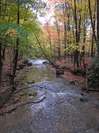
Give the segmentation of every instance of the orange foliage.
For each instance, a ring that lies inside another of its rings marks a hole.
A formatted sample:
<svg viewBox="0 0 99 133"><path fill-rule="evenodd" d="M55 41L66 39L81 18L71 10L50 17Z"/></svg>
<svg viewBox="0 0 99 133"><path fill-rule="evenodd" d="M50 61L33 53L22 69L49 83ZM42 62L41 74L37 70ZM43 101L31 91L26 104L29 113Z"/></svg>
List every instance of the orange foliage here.
<svg viewBox="0 0 99 133"><path fill-rule="evenodd" d="M10 31L6 31L5 35L8 35L12 38L14 38L16 34L16 31L14 30L8 30Z"/></svg>

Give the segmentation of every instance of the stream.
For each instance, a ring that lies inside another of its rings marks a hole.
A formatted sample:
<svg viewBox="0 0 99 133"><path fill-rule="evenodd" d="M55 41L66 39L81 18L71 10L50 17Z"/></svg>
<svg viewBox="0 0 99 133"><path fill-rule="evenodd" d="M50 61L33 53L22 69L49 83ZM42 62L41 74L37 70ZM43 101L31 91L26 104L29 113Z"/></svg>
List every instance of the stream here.
<svg viewBox="0 0 99 133"><path fill-rule="evenodd" d="M27 84L27 82L35 80L34 81L36 82L33 84L29 84L30 88L29 87L27 91L34 91L34 90L41 94L39 98L39 99L43 99L39 102L36 102L19 107L18 109L1 118L0 119L0 133L99 133L99 109L96 108L96 106L99 106L99 100L95 99L95 97L93 93L89 93L83 92L82 91L80 87L73 84L70 84L68 80L60 76L58 76L46 67L43 63L44 60L35 60L37 61L33 61L33 65L30 69L26 74L26 78L22 79L20 82ZM88 98L88 102L87 102L79 101L81 100L79 99L84 97L80 94L83 93Z"/></svg>

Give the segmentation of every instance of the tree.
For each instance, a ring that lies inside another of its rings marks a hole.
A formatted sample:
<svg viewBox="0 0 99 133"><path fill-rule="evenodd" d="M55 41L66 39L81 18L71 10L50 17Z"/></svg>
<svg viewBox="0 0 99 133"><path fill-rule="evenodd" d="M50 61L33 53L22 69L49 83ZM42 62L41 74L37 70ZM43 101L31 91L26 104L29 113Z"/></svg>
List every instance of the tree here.
<svg viewBox="0 0 99 133"><path fill-rule="evenodd" d="M0 81L1 83L1 79L2 67L2 63L1 50L1 40L0 42ZM1 0L0 1L0 20L1 18L1 3L2 5Z"/></svg>
<svg viewBox="0 0 99 133"><path fill-rule="evenodd" d="M99 57L99 0L97 0L97 51Z"/></svg>
<svg viewBox="0 0 99 133"><path fill-rule="evenodd" d="M14 59L14 64L13 73L12 77L13 75L12 79L12 83L13 83L15 76L17 65L18 58L18 54L19 48L18 50L19 42L19 38L17 37L16 50L15 58ZM17 23L19 27L19 18L20 20L19 16L20 18L19 14L20 16L19 9L19 0L18 1L17 6L18 10L17 15Z"/></svg>
<svg viewBox="0 0 99 133"><path fill-rule="evenodd" d="M39 32L40 27L38 25L36 20L35 22L36 17L35 17L33 12L30 9L32 8L38 10L38 8L45 7L45 3L43 2L40 3L40 1L27 0L0 0L0 44L0 62L1 62L2 62L2 49L4 45L4 47L8 47L8 46L14 49L14 58L13 73L11 73L11 74L13 78L10 80L14 81L14 76L15 78L17 64L19 52L20 50L23 51L25 50L26 52L27 48L26 47L30 48L27 50L31 51L31 47L32 49L36 46L32 46L36 39L35 40L31 39L33 38L33 33L36 29ZM0 63L0 77L1 77L2 67L2 63ZM22 13L22 12L26 11L26 14ZM34 6L34 2L36 2L35 4ZM14 16L13 14L14 12ZM20 46L19 44L20 42ZM1 78L0 79L1 81Z"/></svg>

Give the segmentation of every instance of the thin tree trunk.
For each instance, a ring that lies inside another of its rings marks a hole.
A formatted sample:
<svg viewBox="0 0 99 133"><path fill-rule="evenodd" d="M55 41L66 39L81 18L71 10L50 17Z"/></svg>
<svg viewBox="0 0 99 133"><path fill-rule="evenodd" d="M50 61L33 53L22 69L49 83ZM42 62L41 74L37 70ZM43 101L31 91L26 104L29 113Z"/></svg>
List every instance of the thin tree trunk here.
<svg viewBox="0 0 99 133"><path fill-rule="evenodd" d="M17 65L18 57L18 50L19 42L19 38L17 36L17 43L16 48L16 52L14 64L13 73L12 82L13 82L15 77ZM18 19L17 23L19 26L19 0L18 1L18 8L17 21Z"/></svg>
<svg viewBox="0 0 99 133"><path fill-rule="evenodd" d="M92 40L91 51L91 56L93 59L93 34L92 36Z"/></svg>
<svg viewBox="0 0 99 133"><path fill-rule="evenodd" d="M39 40L38 39L37 35L34 33L36 39L42 51L42 52L47 60L55 67L57 67L57 65L56 65L52 62L51 62L45 53L41 45Z"/></svg>
<svg viewBox="0 0 99 133"><path fill-rule="evenodd" d="M49 39L50 48L51 54L51 58L52 56L52 48L51 37Z"/></svg>
<svg viewBox="0 0 99 133"><path fill-rule="evenodd" d="M64 60L66 60L66 23L64 19L64 50L65 48L64 53Z"/></svg>
<svg viewBox="0 0 99 133"><path fill-rule="evenodd" d="M2 69L2 64L3 66L2 62L2 58L1 51L1 41L0 43L0 83L1 81ZM1 0L0 1L0 20L1 18Z"/></svg>
<svg viewBox="0 0 99 133"><path fill-rule="evenodd" d="M99 56L99 0L97 0L97 48L98 58Z"/></svg>
<svg viewBox="0 0 99 133"><path fill-rule="evenodd" d="M0 45L0 83L1 81L2 69L3 63L2 65L2 61L1 48L1 42Z"/></svg>
<svg viewBox="0 0 99 133"><path fill-rule="evenodd" d="M76 0L74 0L74 6L75 12L74 10L75 14L75 23L76 35L75 34L76 38L76 45L78 45L78 38L77 25L77 20L76 7ZM77 68L79 68L78 55L79 51L77 49L75 52L75 56L74 54L75 58L74 57L75 61L73 62L76 62Z"/></svg>
<svg viewBox="0 0 99 133"><path fill-rule="evenodd" d="M57 32L58 32L58 59L60 60L60 57L61 57L61 51L60 51L60 27L58 27L58 25L57 25ZM58 29L59 28L59 29Z"/></svg>
<svg viewBox="0 0 99 133"><path fill-rule="evenodd" d="M92 30L93 32L93 37L95 38L95 42L96 40L95 29L92 19L92 14L91 7L90 0L88 0L89 10L90 17ZM97 0L97 1L98 1L99 0Z"/></svg>
<svg viewBox="0 0 99 133"><path fill-rule="evenodd" d="M5 49L6 49L4 44L3 54L3 58L5 61Z"/></svg>
<svg viewBox="0 0 99 133"><path fill-rule="evenodd" d="M65 21L66 13L66 1L64 4L64 17L63 15L64 19L64 60L67 60L66 59L66 36L67 38L66 29L66 19ZM66 62L67 61L65 61L65 62Z"/></svg>

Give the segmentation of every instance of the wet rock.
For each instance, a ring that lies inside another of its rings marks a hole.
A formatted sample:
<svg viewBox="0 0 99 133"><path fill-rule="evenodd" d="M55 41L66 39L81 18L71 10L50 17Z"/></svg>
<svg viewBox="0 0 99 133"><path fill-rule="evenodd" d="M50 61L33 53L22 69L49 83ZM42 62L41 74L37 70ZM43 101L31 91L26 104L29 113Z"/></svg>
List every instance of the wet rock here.
<svg viewBox="0 0 99 133"><path fill-rule="evenodd" d="M64 74L64 71L60 69L56 69L56 75L59 75Z"/></svg>
<svg viewBox="0 0 99 133"><path fill-rule="evenodd" d="M28 59L27 66L32 66L32 62L33 61L29 60Z"/></svg>
<svg viewBox="0 0 99 133"><path fill-rule="evenodd" d="M17 106L16 105L12 105L10 110L7 112L11 113L9 112L13 111L17 109Z"/></svg>
<svg viewBox="0 0 99 133"><path fill-rule="evenodd" d="M21 63L19 65L18 63L17 71L19 69L20 70L24 68L25 66L25 64Z"/></svg>
<svg viewBox="0 0 99 133"><path fill-rule="evenodd" d="M83 96L85 94L81 93L79 93Z"/></svg>
<svg viewBox="0 0 99 133"><path fill-rule="evenodd" d="M76 83L72 80L71 79L69 83L74 84Z"/></svg>
<svg viewBox="0 0 99 133"><path fill-rule="evenodd" d="M32 84L36 82L34 80L30 82L26 82L29 84Z"/></svg>
<svg viewBox="0 0 99 133"><path fill-rule="evenodd" d="M21 91L20 93L19 91L19 96L23 96L27 94L25 91Z"/></svg>
<svg viewBox="0 0 99 133"><path fill-rule="evenodd" d="M17 88L17 90L20 90L29 88L31 87L27 84L28 85L25 84L23 85L19 85Z"/></svg>
<svg viewBox="0 0 99 133"><path fill-rule="evenodd" d="M30 96L37 96L37 92L33 91L35 92L29 93L27 94Z"/></svg>
<svg viewBox="0 0 99 133"><path fill-rule="evenodd" d="M16 100L12 102L14 103L12 104L15 104L19 101Z"/></svg>
<svg viewBox="0 0 99 133"><path fill-rule="evenodd" d="M16 104L20 99L20 97L19 97L15 98L15 100L13 102L13 104Z"/></svg>
<svg viewBox="0 0 99 133"><path fill-rule="evenodd" d="M32 66L32 62L28 62L27 65L28 66Z"/></svg>
<svg viewBox="0 0 99 133"><path fill-rule="evenodd" d="M26 65L28 63L28 59L27 59L22 62L22 63Z"/></svg>
<svg viewBox="0 0 99 133"><path fill-rule="evenodd" d="M44 61L43 64L49 64L49 61Z"/></svg>
<svg viewBox="0 0 99 133"><path fill-rule="evenodd" d="M89 88L84 86L80 89L84 90L88 91L86 92L89 93Z"/></svg>
<svg viewBox="0 0 99 133"><path fill-rule="evenodd" d="M88 99L86 98L80 98L80 101L84 102L88 102Z"/></svg>
<svg viewBox="0 0 99 133"><path fill-rule="evenodd" d="M5 87L4 91L1 93L0 94L0 108L2 108L6 101L9 100L12 94L12 91L10 86L6 86L8 87Z"/></svg>

